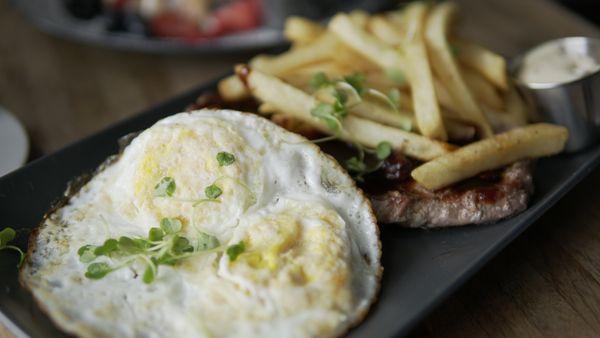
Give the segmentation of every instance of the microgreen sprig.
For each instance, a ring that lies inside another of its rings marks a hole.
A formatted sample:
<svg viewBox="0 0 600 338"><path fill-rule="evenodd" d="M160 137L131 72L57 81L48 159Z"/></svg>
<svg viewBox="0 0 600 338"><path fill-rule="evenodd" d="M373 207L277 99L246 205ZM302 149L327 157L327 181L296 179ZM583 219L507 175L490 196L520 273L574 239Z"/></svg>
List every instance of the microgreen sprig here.
<svg viewBox="0 0 600 338"><path fill-rule="evenodd" d="M178 217L166 217L161 219L159 227L152 227L149 231L147 237L134 237L122 236L118 238L109 238L100 245L85 245L80 248L77 253L81 262L88 265L84 276L90 279L101 279L110 273L125 267L130 267L137 262L146 265L142 277L143 282L149 284L155 280L160 265L175 265L187 258L203 254L225 252L232 263L245 251L244 241L227 247L222 247L217 237L197 229L197 237L194 242L183 235L183 223ZM218 186L217 182L225 178L229 178L241 185L251 193L253 192L244 184L236 179L224 175L205 188L204 193L206 198L198 199L182 199L173 197L177 187L175 180L168 176L162 178L154 187L153 197L168 198L183 202L192 202L194 207L204 202L222 203L219 199L223 192L222 188ZM227 152L220 152L215 156L220 167L232 165L235 161L235 156Z"/></svg>
<svg viewBox="0 0 600 338"><path fill-rule="evenodd" d="M15 239L16 235L16 231L8 226L1 231L0 232L0 250L10 250L15 251L19 254L19 258L17 266L20 267L24 260L25 255L23 251L19 247L8 244Z"/></svg>
<svg viewBox="0 0 600 338"><path fill-rule="evenodd" d="M219 164L219 166L227 166L233 164L235 161L235 157L233 154L226 152L219 152L216 157L217 160Z"/></svg>
<svg viewBox="0 0 600 338"><path fill-rule="evenodd" d="M319 103L315 108L311 110L311 115L319 119L324 122L327 126L336 136L340 134L342 128L342 124L341 120L348 114L342 104L335 104Z"/></svg>
<svg viewBox="0 0 600 338"><path fill-rule="evenodd" d="M154 188L154 196L157 197L172 197L176 189L176 184L173 178L169 177L164 177L158 182Z"/></svg>
<svg viewBox="0 0 600 338"><path fill-rule="evenodd" d="M206 198L204 199L187 199L177 198L176 201L183 202L190 202L194 203L194 206L204 202L221 202L216 199L223 193L221 188L215 183L222 178L219 178L212 184L206 187L204 191ZM166 176L162 178L154 187L154 197L173 197L177 186L175 180L171 177ZM220 167L232 165L235 161L235 156L231 153L222 151L216 154L216 159Z"/></svg>
<svg viewBox="0 0 600 338"><path fill-rule="evenodd" d="M108 239L100 246L85 245L78 249L79 260L83 263L88 264L85 276L90 279L101 279L110 273L125 267L130 267L136 262L142 263L146 265L142 278L143 282L148 284L154 281L160 265L175 265L187 258L199 255L217 252L225 252L232 262L246 250L243 241L227 247L222 247L218 239L214 236L204 232L200 232L194 243L182 234L182 222L176 218L162 218L159 227L150 228L147 238L122 236L118 239L114 238Z"/></svg>
<svg viewBox="0 0 600 338"><path fill-rule="evenodd" d="M311 114L323 121L334 135L317 140L319 142L327 141L339 138L343 129L342 121L348 114L346 105L350 97L354 98L353 102L360 102L362 95L370 95L384 102L395 110L398 110L400 94L397 90L393 90L387 95L365 86L365 79L364 75L357 73L345 76L340 80L330 80L325 73L319 72L314 75L309 83L314 90L321 90L324 88L331 88L333 100L331 104L322 102L312 109ZM385 141L379 143L375 149L368 149L357 143L354 144L359 154L346 160L344 163L345 168L352 174L355 180L359 181L363 181L365 175L379 169L387 157L389 157L392 151L392 147L389 142ZM365 152L376 156L377 162L372 166L368 166L365 160ZM400 76L396 71L397 80Z"/></svg>
<svg viewBox="0 0 600 338"><path fill-rule="evenodd" d="M238 256L244 252L246 248L245 247L245 242L241 241L236 244L232 245L227 248L226 253L228 256L230 261L232 262L236 260Z"/></svg>
<svg viewBox="0 0 600 338"><path fill-rule="evenodd" d="M323 121L335 136L339 136L342 130L342 120L348 115L347 106L350 97L353 103L360 101L360 96L364 90L364 84L363 86L364 76L357 74L350 75L341 80L330 80L324 73L320 72L314 75L310 82L312 88L316 90L320 90L327 87L331 92L332 103L321 102L311 110L311 115Z"/></svg>
<svg viewBox="0 0 600 338"><path fill-rule="evenodd" d="M344 163L347 170L352 173L353 178L357 181L361 182L364 181L364 176L379 169L384 162L392 153L392 145L388 142L384 141L379 143L375 149L370 149L362 147L360 144L356 144L359 154L348 159ZM377 161L372 166L368 166L365 160L365 152L374 155Z"/></svg>
<svg viewBox="0 0 600 338"><path fill-rule="evenodd" d="M401 69L395 68L390 68L385 70L385 73L386 77L398 85L402 85L406 83L406 78L404 74Z"/></svg>

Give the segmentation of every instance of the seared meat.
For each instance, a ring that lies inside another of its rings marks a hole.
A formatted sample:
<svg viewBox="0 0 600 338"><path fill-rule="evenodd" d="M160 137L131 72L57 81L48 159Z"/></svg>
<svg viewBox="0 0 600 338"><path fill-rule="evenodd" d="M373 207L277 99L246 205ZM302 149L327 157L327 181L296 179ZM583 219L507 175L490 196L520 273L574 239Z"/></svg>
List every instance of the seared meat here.
<svg viewBox="0 0 600 338"><path fill-rule="evenodd" d="M528 161L521 161L513 164L500 171L487 173L475 179L469 180L458 185L433 192L425 189L412 180L407 181L384 193L372 195L371 199L379 222L384 223L396 223L409 227L424 227L429 228L493 222L516 214L526 209L530 197L533 192L532 171L532 163Z"/></svg>

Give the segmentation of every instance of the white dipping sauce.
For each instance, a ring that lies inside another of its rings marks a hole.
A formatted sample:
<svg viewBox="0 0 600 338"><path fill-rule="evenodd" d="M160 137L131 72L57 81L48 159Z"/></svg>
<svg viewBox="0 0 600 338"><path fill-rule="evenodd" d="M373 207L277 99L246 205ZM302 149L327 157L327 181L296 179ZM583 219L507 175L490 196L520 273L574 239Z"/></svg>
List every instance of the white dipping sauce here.
<svg viewBox="0 0 600 338"><path fill-rule="evenodd" d="M595 72L600 69L600 62L591 56L579 51L568 51L562 44L545 44L529 52L524 58L518 74L519 79L526 83L560 83L569 82L578 79Z"/></svg>

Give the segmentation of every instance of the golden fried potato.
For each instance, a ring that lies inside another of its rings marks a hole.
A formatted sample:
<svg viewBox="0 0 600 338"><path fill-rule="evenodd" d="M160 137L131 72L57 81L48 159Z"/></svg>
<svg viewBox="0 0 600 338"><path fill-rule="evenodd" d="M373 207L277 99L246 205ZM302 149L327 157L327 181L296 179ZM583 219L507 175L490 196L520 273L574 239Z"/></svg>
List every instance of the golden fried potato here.
<svg viewBox="0 0 600 338"><path fill-rule="evenodd" d="M541 123L514 129L477 142L472 143L446 155L441 156L414 169L411 175L418 183L430 190L436 190L450 185L488 170L496 169L522 159L542 157L557 154L563 150L568 137L568 132L566 128L550 124Z"/></svg>

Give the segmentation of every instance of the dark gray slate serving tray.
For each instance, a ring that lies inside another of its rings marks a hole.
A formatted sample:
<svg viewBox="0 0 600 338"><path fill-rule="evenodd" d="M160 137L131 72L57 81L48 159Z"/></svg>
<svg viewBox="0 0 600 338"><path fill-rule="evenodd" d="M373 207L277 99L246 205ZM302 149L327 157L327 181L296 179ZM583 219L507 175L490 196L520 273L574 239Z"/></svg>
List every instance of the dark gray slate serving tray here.
<svg viewBox="0 0 600 338"><path fill-rule="evenodd" d="M349 332L349 337L391 337L405 334L419 321L521 233L581 180L591 172L600 159L600 146L574 155L563 155L539 161L535 174L536 193L529 209L516 217L492 225L472 226L434 231L401 229L392 225L382 227L383 259L384 271L382 287L379 299L363 323ZM54 201L62 195L68 182L75 177L91 172L108 156L118 151L117 139L122 136L148 127L161 118L181 111L203 91L214 89L217 82L212 82L166 102L71 145L53 154L42 158L0 179L0 228L8 226L23 230L18 245L25 247L27 230L34 228ZM31 296L19 287L15 265L16 256L8 252L0 252L0 321L18 335L36 337L65 337L69 336L57 329L33 302Z"/></svg>

